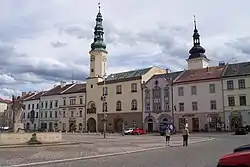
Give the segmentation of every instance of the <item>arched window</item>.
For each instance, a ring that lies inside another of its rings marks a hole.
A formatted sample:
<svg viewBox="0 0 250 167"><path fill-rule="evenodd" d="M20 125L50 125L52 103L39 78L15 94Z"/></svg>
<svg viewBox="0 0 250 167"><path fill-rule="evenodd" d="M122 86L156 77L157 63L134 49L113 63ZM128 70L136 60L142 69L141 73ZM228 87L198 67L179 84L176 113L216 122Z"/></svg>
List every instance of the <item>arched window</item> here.
<svg viewBox="0 0 250 167"><path fill-rule="evenodd" d="M156 111L160 111L161 109L161 88L157 86L153 89L153 110Z"/></svg>
<svg viewBox="0 0 250 167"><path fill-rule="evenodd" d="M122 110L122 106L120 105L122 105L120 100L119 99L116 103L116 111L121 111Z"/></svg>
<svg viewBox="0 0 250 167"><path fill-rule="evenodd" d="M131 103L131 105L132 109L130 110L137 110L137 100L133 99Z"/></svg>
<svg viewBox="0 0 250 167"><path fill-rule="evenodd" d="M147 89L145 91L145 111L150 111L151 107L150 109L150 101L151 103L150 96L150 91L151 90Z"/></svg>

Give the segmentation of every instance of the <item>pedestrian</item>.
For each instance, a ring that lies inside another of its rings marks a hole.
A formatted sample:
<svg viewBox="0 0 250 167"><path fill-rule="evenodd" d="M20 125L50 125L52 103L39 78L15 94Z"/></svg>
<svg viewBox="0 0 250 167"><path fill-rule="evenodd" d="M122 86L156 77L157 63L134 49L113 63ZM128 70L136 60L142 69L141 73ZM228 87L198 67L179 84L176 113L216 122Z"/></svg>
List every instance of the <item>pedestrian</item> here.
<svg viewBox="0 0 250 167"><path fill-rule="evenodd" d="M170 146L170 139L171 133L169 128L166 128L165 133L166 145L169 146Z"/></svg>
<svg viewBox="0 0 250 167"><path fill-rule="evenodd" d="M188 142L189 132L188 128L185 128L183 131L183 147L187 147L188 146Z"/></svg>

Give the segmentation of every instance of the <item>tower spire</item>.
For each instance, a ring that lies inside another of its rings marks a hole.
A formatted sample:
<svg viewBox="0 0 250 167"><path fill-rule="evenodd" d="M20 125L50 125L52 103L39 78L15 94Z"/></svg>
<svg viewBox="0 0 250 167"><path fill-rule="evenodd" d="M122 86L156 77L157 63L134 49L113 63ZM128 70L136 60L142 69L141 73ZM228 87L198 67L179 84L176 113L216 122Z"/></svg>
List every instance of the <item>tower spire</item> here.
<svg viewBox="0 0 250 167"><path fill-rule="evenodd" d="M203 55L205 53L205 49L200 45L200 35L197 28L197 24L195 14L194 17L194 30L192 38L193 36L193 46L189 51L190 55L191 53L190 57L194 57L192 56L196 55L195 57Z"/></svg>
<svg viewBox="0 0 250 167"><path fill-rule="evenodd" d="M99 1L98 6L98 13L96 17L96 25L94 29L94 41L91 45L91 50L101 50L106 51L106 44L104 42L104 37L103 39L104 31L102 23L103 20L101 12L101 5Z"/></svg>

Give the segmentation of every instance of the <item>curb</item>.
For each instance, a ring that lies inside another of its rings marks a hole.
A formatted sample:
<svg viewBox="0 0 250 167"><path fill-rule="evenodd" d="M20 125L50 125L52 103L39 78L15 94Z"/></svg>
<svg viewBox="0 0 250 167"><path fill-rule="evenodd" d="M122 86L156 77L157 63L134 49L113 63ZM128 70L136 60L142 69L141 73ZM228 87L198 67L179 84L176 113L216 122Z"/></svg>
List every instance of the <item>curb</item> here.
<svg viewBox="0 0 250 167"><path fill-rule="evenodd" d="M165 144L164 146L161 146L152 148L142 149L131 151L125 151L121 152L113 153L98 155L93 156L81 157L66 159L56 160L46 161L36 162L25 164L20 164L8 166L11 167L24 167L40 165L45 165L58 163L62 163L75 161L80 160L85 160L97 158L108 157L112 156L123 155L127 154L143 152L148 151L155 150L159 149L166 148ZM210 141L215 139L216 138L211 138L209 139L203 140L192 142L189 143L192 144L204 142ZM180 145L172 146L173 147L178 147L182 146L182 144L178 144Z"/></svg>
<svg viewBox="0 0 250 167"><path fill-rule="evenodd" d="M65 143L52 143L44 144L30 145L6 145L0 146L0 149L9 148L18 148L33 147L39 147L50 146L65 145L74 145L84 143L82 142L69 142Z"/></svg>

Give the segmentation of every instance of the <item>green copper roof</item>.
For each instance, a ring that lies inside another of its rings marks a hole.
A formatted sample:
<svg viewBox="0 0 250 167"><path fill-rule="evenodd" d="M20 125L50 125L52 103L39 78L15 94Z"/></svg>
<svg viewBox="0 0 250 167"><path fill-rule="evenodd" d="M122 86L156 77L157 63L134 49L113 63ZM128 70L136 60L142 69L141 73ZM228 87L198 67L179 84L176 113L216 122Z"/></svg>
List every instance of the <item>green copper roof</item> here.
<svg viewBox="0 0 250 167"><path fill-rule="evenodd" d="M106 51L106 43L105 45L103 36L104 34L102 22L103 21L102 16L100 10L100 5L99 7L99 11L96 18L96 25L94 29L94 41L91 45L91 50L99 50Z"/></svg>
<svg viewBox="0 0 250 167"><path fill-rule="evenodd" d="M152 67L148 68L136 70L124 72L119 73L111 74L106 78L106 81L119 80L127 79L132 78L139 77L147 73Z"/></svg>

